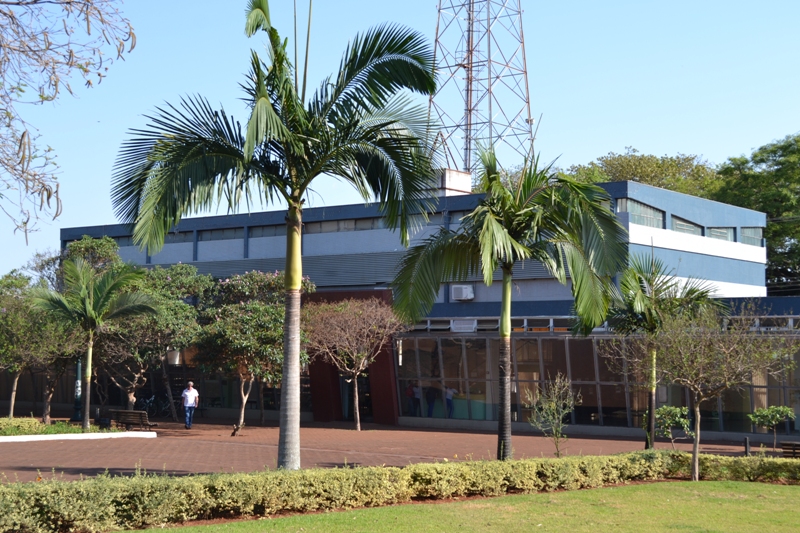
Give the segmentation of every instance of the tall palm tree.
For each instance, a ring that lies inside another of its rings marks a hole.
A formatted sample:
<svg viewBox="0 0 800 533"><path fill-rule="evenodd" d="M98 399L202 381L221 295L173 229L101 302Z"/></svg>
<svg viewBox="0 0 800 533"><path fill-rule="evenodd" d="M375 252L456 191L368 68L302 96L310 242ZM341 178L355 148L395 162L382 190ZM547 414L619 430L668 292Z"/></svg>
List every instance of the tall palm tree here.
<svg viewBox="0 0 800 533"><path fill-rule="evenodd" d="M268 63L252 52L250 73L243 87L252 112L245 132L222 111L217 112L199 96L159 111L146 129L133 131L134 137L123 144L116 166L111 198L122 221L134 225L134 240L154 252L161 248L166 232L184 216L224 202L234 211L240 202L249 205L258 195L267 203L282 201L288 205L286 242L284 351L278 467L296 470L300 465L299 421L300 417L300 294L302 278L301 237L303 203L314 179L323 174L337 177L355 187L365 200L376 199L389 227L400 230L401 241L407 245L410 232L418 222L414 215L429 210L433 175L426 108L414 106L400 93L405 90L428 95L435 91L432 50L420 34L401 27L382 25L356 37L347 48L336 75L325 79L307 103L293 81L293 66L289 61L285 43L270 23L267 0L250 0L245 33L267 32Z"/></svg>
<svg viewBox="0 0 800 533"><path fill-rule="evenodd" d="M100 273L89 264L82 259L68 260L63 263L64 288L63 294L50 289L40 289L35 292L34 301L35 305L56 315L66 323L77 325L87 333L86 355L82 388L83 392L82 426L84 431L89 430L90 420L90 391L92 372L92 355L95 338L106 323L144 314L156 313L152 300L147 296L137 292L125 293L120 292L126 287L142 276L143 272L127 267L111 269Z"/></svg>
<svg viewBox="0 0 800 533"><path fill-rule="evenodd" d="M491 150L480 153L482 168L479 186L485 196L474 210L462 219L457 231L443 229L406 253L393 284L396 288L395 305L401 315L413 321L423 316L431 309L442 282L462 280L481 271L485 283L489 286L498 267L502 274L502 294L500 316L498 459L509 459L511 454L510 403L511 300L514 263L530 259L540 261L559 282L566 284L571 277L575 311L589 330L605 320L611 297L609 280L625 262L625 232L608 206L609 197L601 188L554 175L550 165L540 168L536 159L525 163L518 176L508 176L499 172L495 154Z"/></svg>
<svg viewBox="0 0 800 533"><path fill-rule="evenodd" d="M693 278L683 281L676 278L657 257L631 256L629 265L620 276L619 291L615 295L608 317L609 326L616 332L623 335L644 334L654 334L659 330L665 318L684 313L697 314L701 309L714 308L724 310L724 304L719 300L712 299L715 290L706 282ZM647 376L648 400L648 410L646 448L654 448L657 377L657 345L650 345L645 372Z"/></svg>

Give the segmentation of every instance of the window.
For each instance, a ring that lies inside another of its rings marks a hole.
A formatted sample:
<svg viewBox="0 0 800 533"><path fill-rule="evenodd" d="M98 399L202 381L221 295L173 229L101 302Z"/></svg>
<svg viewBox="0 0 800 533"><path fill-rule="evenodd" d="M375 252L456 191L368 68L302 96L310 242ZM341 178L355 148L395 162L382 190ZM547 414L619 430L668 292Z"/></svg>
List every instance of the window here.
<svg viewBox="0 0 800 533"><path fill-rule="evenodd" d="M357 231L379 229L385 228L385 223L383 218L367 218L363 219L347 219L304 223L304 233L308 234Z"/></svg>
<svg viewBox="0 0 800 533"><path fill-rule="evenodd" d="M286 225L273 225L271 226L254 226L249 228L249 237L251 238L272 237L285 235L286 231Z"/></svg>
<svg viewBox="0 0 800 533"><path fill-rule="evenodd" d="M626 198L617 199L617 213L626 212L630 214L630 223L664 229L664 212L637 201Z"/></svg>
<svg viewBox="0 0 800 533"><path fill-rule="evenodd" d="M672 230L677 232L701 236L703 235L702 227L687 220L678 217L672 216Z"/></svg>
<svg viewBox="0 0 800 533"><path fill-rule="evenodd" d="M134 244L132 238L132 236L125 236L121 237L114 237L113 239L119 247L133 246Z"/></svg>
<svg viewBox="0 0 800 533"><path fill-rule="evenodd" d="M741 237L740 241L745 244L761 247L763 238L763 228L757 227L743 227L741 231Z"/></svg>
<svg viewBox="0 0 800 533"><path fill-rule="evenodd" d="M240 239L244 239L244 228L227 228L225 229L205 230L199 232L199 240L204 241L227 240Z"/></svg>
<svg viewBox="0 0 800 533"><path fill-rule="evenodd" d="M193 242L193 232L178 232L174 233L168 233L165 237L164 242L165 244L180 243Z"/></svg>
<svg viewBox="0 0 800 533"><path fill-rule="evenodd" d="M711 238L734 242L734 228L708 228L707 236Z"/></svg>

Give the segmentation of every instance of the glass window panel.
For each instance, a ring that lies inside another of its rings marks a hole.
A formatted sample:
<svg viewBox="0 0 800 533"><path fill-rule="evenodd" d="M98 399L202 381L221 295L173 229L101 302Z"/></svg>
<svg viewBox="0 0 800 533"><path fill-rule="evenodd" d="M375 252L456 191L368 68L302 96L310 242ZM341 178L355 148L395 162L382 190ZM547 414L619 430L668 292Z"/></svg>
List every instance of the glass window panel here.
<svg viewBox="0 0 800 533"><path fill-rule="evenodd" d="M786 392L788 392L787 403L793 408L796 418L794 421L790 421L790 431L794 434L800 433L800 410L800 389L791 389Z"/></svg>
<svg viewBox="0 0 800 533"><path fill-rule="evenodd" d="M523 422L528 422L532 414L532 410L524 405L526 403L535 399L539 391L540 384L536 382L522 381L519 384L519 395L520 399L519 414L519 420ZM526 391L530 391L530 396L526 395Z"/></svg>
<svg viewBox="0 0 800 533"><path fill-rule="evenodd" d="M467 388L466 382L459 380L445 380L445 402L447 410L447 417L457 419L469 419L469 412L466 392Z"/></svg>
<svg viewBox="0 0 800 533"><path fill-rule="evenodd" d="M540 371L538 347L538 343L536 339L516 339L514 345L517 368L518 379L522 381L538 381L540 378Z"/></svg>
<svg viewBox="0 0 800 533"><path fill-rule="evenodd" d="M701 419L701 431L720 431L720 414L717 399L712 399L702 403L700 407Z"/></svg>
<svg viewBox="0 0 800 533"><path fill-rule="evenodd" d="M708 237L721 240L730 241L734 241L734 228L726 228L708 228L707 235Z"/></svg>
<svg viewBox="0 0 800 533"><path fill-rule="evenodd" d="M490 412L491 408L487 409L487 397L488 383L485 381L470 381L468 384L469 390L471 414L473 420L487 420L487 415L491 416ZM514 402L513 393L512 395L512 406Z"/></svg>
<svg viewBox="0 0 800 533"><path fill-rule="evenodd" d="M442 395L443 395L442 383L438 380L432 380L423 381L423 415L429 418L444 418L446 414Z"/></svg>
<svg viewBox="0 0 800 533"><path fill-rule="evenodd" d="M745 389L733 389L725 391L721 397L722 405L723 426L725 431L746 432L751 432L751 424L747 416L750 412L750 388Z"/></svg>
<svg viewBox="0 0 800 533"><path fill-rule="evenodd" d="M763 238L763 228L757 227L742 227L741 230L741 236L740 241L745 244L756 246L762 246Z"/></svg>
<svg viewBox="0 0 800 533"><path fill-rule="evenodd" d="M622 370L622 362L619 357L623 342L619 339L597 339L597 361L599 378L601 382L615 382L624 383L624 376Z"/></svg>
<svg viewBox="0 0 800 533"><path fill-rule="evenodd" d="M593 348L593 344L591 339L570 339L569 342L571 373L571 377L572 381L596 381Z"/></svg>
<svg viewBox="0 0 800 533"><path fill-rule="evenodd" d="M397 355L398 359L398 377L400 378L417 379L418 375L417 368L417 361L415 349L415 343L414 339L402 339L401 344L401 348Z"/></svg>
<svg viewBox="0 0 800 533"><path fill-rule="evenodd" d="M694 223L684 219L678 217L672 216L672 230L677 232L702 236L703 232L702 227Z"/></svg>
<svg viewBox="0 0 800 533"><path fill-rule="evenodd" d="M486 364L486 339L465 339L467 366L467 370L469 374L469 378L476 379L487 379Z"/></svg>
<svg viewBox="0 0 800 533"><path fill-rule="evenodd" d="M595 385L573 385L573 390L576 395L580 393L581 399L581 403L575 407L575 423L580 424L599 425L599 418L597 388Z"/></svg>
<svg viewBox="0 0 800 533"><path fill-rule="evenodd" d="M249 234L250 238L255 238L281 236L285 234L285 226L255 226L249 228ZM319 223L313 223L309 224L304 224L304 233L319 233ZM310 228L316 231L309 231Z"/></svg>
<svg viewBox="0 0 800 533"><path fill-rule="evenodd" d="M117 245L121 247L128 246L133 246L134 244L132 238L132 236L125 236L123 237L115 237L114 240L117 244Z"/></svg>
<svg viewBox="0 0 800 533"><path fill-rule="evenodd" d="M565 345L565 339L561 338L556 338L552 339L542 339L542 357L544 365L544 380L554 379L559 372L566 377L568 376L567 369Z"/></svg>
<svg viewBox="0 0 800 533"><path fill-rule="evenodd" d="M603 424L607 426L626 427L628 426L627 410L625 396L625 388L622 383L617 385L601 385L600 389L603 418Z"/></svg>
<svg viewBox="0 0 800 533"><path fill-rule="evenodd" d="M625 198L617 199L617 212L628 212L630 222L635 224L658 228L664 228L664 212L637 201Z"/></svg>
<svg viewBox="0 0 800 533"><path fill-rule="evenodd" d="M464 364L462 356L462 339L453 339L443 338L441 340L444 377L451 379L466 379Z"/></svg>
<svg viewBox="0 0 800 533"><path fill-rule="evenodd" d="M428 338L419 338L418 343L420 374L422 378L429 378L433 377L438 378L441 376L438 348L436 339Z"/></svg>

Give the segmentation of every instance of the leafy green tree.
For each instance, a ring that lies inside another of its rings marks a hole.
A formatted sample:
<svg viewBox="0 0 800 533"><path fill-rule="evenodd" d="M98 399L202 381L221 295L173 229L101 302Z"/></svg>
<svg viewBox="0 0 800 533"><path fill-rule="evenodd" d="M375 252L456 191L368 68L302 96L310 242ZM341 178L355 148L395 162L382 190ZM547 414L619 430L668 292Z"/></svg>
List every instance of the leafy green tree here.
<svg viewBox="0 0 800 533"><path fill-rule="evenodd" d="M731 158L721 166L719 173L724 179L722 187L711 197L715 200L767 213L768 222L764 234L767 250L767 261L766 280L769 295L800 295L800 133L757 148L748 158L744 156Z"/></svg>
<svg viewBox="0 0 800 533"><path fill-rule="evenodd" d="M60 293L50 289L41 288L34 295L34 303L40 308L57 316L66 323L77 325L86 333L86 354L83 381L83 399L82 424L85 431L89 429L92 370L92 355L95 338L107 322L125 319L143 314L156 312L151 298L139 293L123 293L122 290L144 274L129 267L105 270L102 274L81 258L74 261L68 260L63 263L64 281L64 292Z"/></svg>
<svg viewBox="0 0 800 533"><path fill-rule="evenodd" d="M700 197L711 197L722 183L714 167L697 155L658 156L642 154L633 147L627 147L625 153L620 154L611 152L586 165L573 165L565 173L578 181L590 183L621 181L633 181Z"/></svg>
<svg viewBox="0 0 800 533"><path fill-rule="evenodd" d="M686 313L666 317L655 333L629 339L630 353L641 353L654 342L659 346L659 359L658 370L665 381L683 387L688 391L693 412L694 432L692 467L692 481L699 480L699 453L702 404L716 399L726 391L750 385L753 376L771 374L779 377L784 373L798 347L798 340L795 336L777 335L765 335L758 331L758 315L752 307L744 306L728 317L717 309L706 309L694 315Z"/></svg>
<svg viewBox="0 0 800 533"><path fill-rule="evenodd" d="M631 256L630 265L623 273L608 316L608 324L615 332L626 336L657 333L666 318L679 314L687 313L691 316L705 308L723 308L724 304L719 300L712 299L713 289L709 284L697 279L690 279L685 282L676 279L661 260L653 257ZM646 437L646 448L653 448L656 431L656 391L658 383L657 364L658 344L653 342L640 357L626 356L626 370L633 375L634 380L646 379L648 394ZM609 343L608 350L618 350L621 346ZM615 358L614 353L608 353L611 358Z"/></svg>
<svg viewBox="0 0 800 533"><path fill-rule="evenodd" d="M748 414L748 417L754 425L768 429L772 429L773 433L773 451L775 451L777 446L777 426L788 419L795 420L796 416L793 409L787 406L771 406L764 408L756 408L752 414Z"/></svg>
<svg viewBox="0 0 800 533"><path fill-rule="evenodd" d="M553 175L550 166L539 168L537 160L525 163L518 180L504 180L493 151L481 152L482 167L480 183L485 196L474 210L462 219L458 230L443 229L408 251L402 260L393 284L395 288L395 306L401 317L414 321L427 314L433 304L442 282L460 280L481 272L485 284L490 285L497 270L502 272L502 300L500 306L499 416L497 458L505 460L511 455L510 399L511 299L514 265L521 260L539 260L560 283L571 281L575 310L587 330L604 322L610 302L609 279L625 264L625 232L607 205L608 195L596 185L579 183L569 178Z"/></svg>
<svg viewBox="0 0 800 533"><path fill-rule="evenodd" d="M582 398L579 392L575 393L572 389L571 381L565 376L559 372L553 380L545 382L543 386L537 386L535 393L526 388L525 392L526 400L523 405L532 411L528 421L533 427L543 432L544 436L553 440L556 457L561 457L561 446L568 438L564 431L566 426L565 418L571 414L575 407L581 405Z"/></svg>
<svg viewBox="0 0 800 533"><path fill-rule="evenodd" d="M282 272L268 273L253 271L220 281L209 305L204 306L200 320L203 325L198 344L199 351L195 359L206 373L220 372L224 374L238 376L240 385L240 413L233 435L237 435L244 425L245 408L255 380L277 383L282 381L284 306L283 298L284 276ZM305 292L313 292L314 285L307 278L302 281ZM305 353L301 353L301 359L306 362Z"/></svg>
<svg viewBox="0 0 800 533"><path fill-rule="evenodd" d="M163 244L165 233L186 214L203 211L223 201L234 211L240 203L283 201L288 205L285 301L285 334L278 467L296 470L300 465L299 427L300 413L300 294L302 282L301 234L303 204L314 179L323 174L336 177L354 186L366 200L372 197L379 202L389 228L399 228L401 240L406 245L417 214L428 209L433 178L426 109L412 106L400 93L406 89L429 96L435 89L432 51L420 34L397 26L383 25L356 37L347 48L336 75L325 79L308 102L293 80L294 66L290 63L285 43L271 24L267 0L249 0L245 33L250 36L262 29L267 35L268 63L252 52L250 73L243 87L252 112L245 132L223 111L215 112L204 98L196 97L159 111L149 126L134 132L133 138L123 144L116 164L111 197L120 220L134 225L134 241L156 253Z"/></svg>
<svg viewBox="0 0 800 533"><path fill-rule="evenodd" d="M655 435L670 439L673 451L675 448L675 437L673 433L673 428L677 428L683 431L687 437L694 438L694 434L690 428L691 423L689 417L689 411L688 407L680 407L665 405L657 408L655 419L656 426ZM645 422L644 430L648 430Z"/></svg>
<svg viewBox="0 0 800 533"><path fill-rule="evenodd" d="M171 350L178 350L189 347L201 330L198 321L198 303L213 289L214 281L209 275L198 275L196 267L185 264L178 264L165 268L158 266L148 271L125 290L150 296L158 313L138 316L111 325L103 336L102 349L109 357L106 367L115 382L129 397L129 410L135 400L135 392L145 384L147 370L155 361L161 368L162 384L169 397L173 397L167 371L167 353ZM173 420L177 421L177 413L172 403L171 412Z"/></svg>

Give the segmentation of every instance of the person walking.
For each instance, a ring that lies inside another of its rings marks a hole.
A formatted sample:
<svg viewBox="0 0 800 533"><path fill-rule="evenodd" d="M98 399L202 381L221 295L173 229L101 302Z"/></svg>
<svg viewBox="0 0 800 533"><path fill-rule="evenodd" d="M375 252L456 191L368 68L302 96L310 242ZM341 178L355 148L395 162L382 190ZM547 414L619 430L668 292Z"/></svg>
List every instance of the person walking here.
<svg viewBox="0 0 800 533"><path fill-rule="evenodd" d="M199 392L193 388L193 382L189 381L187 384L187 388L183 391L182 395L185 417L185 429L191 429L192 424L193 414L199 403Z"/></svg>

